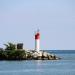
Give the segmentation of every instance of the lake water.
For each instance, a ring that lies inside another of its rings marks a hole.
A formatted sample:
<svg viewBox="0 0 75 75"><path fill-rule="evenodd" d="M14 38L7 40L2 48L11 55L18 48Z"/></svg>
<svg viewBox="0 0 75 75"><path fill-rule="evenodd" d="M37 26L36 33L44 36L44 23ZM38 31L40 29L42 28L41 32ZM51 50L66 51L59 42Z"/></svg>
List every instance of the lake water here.
<svg viewBox="0 0 75 75"><path fill-rule="evenodd" d="M56 55L58 55L56 56L63 58L60 60L42 60L44 61L40 60L35 60L21 61L0 61L0 75L75 75L75 51L69 50L71 51L68 51L64 50L66 51L60 50L62 51L56 50L51 50L47 51L50 52Z"/></svg>

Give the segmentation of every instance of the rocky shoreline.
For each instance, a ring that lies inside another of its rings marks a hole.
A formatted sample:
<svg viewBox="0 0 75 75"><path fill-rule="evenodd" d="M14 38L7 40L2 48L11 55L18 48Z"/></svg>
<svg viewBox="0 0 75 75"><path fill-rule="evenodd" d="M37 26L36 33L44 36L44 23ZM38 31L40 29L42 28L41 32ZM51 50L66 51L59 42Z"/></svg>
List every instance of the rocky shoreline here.
<svg viewBox="0 0 75 75"><path fill-rule="evenodd" d="M12 43L5 44L6 48L4 49L0 48L0 60L59 60L60 58L53 54L47 52L43 50L38 50L40 51L36 50L29 50L23 49L23 44L17 44L17 48L16 49L16 45Z"/></svg>
<svg viewBox="0 0 75 75"><path fill-rule="evenodd" d="M31 51L19 50L8 50L10 51L6 50L8 51L0 51L0 60L59 60L60 58L53 54L51 54L45 51L40 51L38 52L34 50L35 51Z"/></svg>
<svg viewBox="0 0 75 75"><path fill-rule="evenodd" d="M38 51L40 52L34 51L30 51L30 57L27 56L27 60L59 60L60 58L53 54L51 54L45 51Z"/></svg>

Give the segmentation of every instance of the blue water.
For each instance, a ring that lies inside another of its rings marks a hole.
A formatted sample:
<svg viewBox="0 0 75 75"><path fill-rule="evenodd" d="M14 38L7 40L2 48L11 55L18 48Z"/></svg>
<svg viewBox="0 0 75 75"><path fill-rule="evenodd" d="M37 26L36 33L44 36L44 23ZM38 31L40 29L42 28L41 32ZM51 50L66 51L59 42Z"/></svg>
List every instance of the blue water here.
<svg viewBox="0 0 75 75"><path fill-rule="evenodd" d="M75 75L75 51L62 51L56 50L58 51L56 51L52 50L47 52L50 52L56 55L61 57L63 59L59 60L42 60L44 61L40 60L35 60L21 61L0 61L0 75Z"/></svg>

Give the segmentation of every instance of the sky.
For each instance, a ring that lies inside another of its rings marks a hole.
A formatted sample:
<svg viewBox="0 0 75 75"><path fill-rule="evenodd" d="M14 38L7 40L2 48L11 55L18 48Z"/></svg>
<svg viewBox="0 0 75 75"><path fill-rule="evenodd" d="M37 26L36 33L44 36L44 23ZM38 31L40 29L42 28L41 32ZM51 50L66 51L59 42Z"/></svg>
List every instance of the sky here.
<svg viewBox="0 0 75 75"><path fill-rule="evenodd" d="M8 42L17 43L24 43L24 48L27 49L33 49L35 48L34 44L35 45L34 35L36 30L39 29L40 31L41 36L40 43L40 49L51 50L66 50L67 49L71 50L75 50L75 0L0 0L0 47L4 47L4 45L3 44Z"/></svg>

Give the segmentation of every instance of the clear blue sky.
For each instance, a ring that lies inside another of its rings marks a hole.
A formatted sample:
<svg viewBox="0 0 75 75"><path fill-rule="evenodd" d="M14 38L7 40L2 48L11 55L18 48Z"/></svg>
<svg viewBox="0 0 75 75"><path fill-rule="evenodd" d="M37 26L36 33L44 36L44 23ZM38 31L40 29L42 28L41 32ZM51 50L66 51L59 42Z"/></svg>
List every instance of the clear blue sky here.
<svg viewBox="0 0 75 75"><path fill-rule="evenodd" d="M75 49L75 0L0 0L0 47L4 47L3 44L8 42L12 42L16 43L19 42L23 42L24 44L24 48L33 49L34 49L34 33L38 28L40 29L41 37L41 49Z"/></svg>

